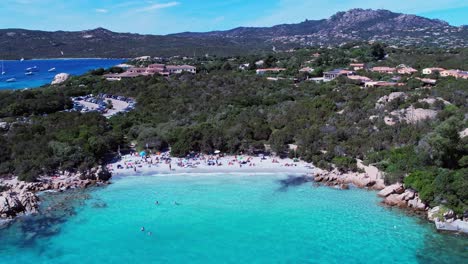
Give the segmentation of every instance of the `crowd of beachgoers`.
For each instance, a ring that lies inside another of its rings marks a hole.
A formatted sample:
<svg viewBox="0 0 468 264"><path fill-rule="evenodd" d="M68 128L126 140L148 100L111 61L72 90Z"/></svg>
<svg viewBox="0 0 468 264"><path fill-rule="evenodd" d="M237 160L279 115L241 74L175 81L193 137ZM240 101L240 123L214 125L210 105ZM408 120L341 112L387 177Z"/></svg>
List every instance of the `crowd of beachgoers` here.
<svg viewBox="0 0 468 264"><path fill-rule="evenodd" d="M197 172L201 173L212 172L235 173L236 172L250 172L254 173L283 172L312 173L315 168L309 163L296 159L282 159L275 157L264 155L259 155L255 156L249 155L231 155L227 156L220 154L207 155L201 154L195 154L182 158L172 157L169 152L148 153L144 152L134 152L134 153L122 156L120 160L114 163L108 165L108 169L115 175L132 175L142 173L146 174L157 173L167 174L168 173L180 173Z"/></svg>

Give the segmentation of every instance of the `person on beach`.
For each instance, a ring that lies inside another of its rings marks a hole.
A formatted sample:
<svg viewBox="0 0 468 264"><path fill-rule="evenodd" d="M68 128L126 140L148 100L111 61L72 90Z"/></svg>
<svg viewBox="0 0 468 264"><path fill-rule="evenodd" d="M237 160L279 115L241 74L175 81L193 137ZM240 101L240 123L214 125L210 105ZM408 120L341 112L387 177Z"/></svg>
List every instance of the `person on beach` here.
<svg viewBox="0 0 468 264"><path fill-rule="evenodd" d="M172 167L170 162L169 165L169 170L172 171Z"/></svg>

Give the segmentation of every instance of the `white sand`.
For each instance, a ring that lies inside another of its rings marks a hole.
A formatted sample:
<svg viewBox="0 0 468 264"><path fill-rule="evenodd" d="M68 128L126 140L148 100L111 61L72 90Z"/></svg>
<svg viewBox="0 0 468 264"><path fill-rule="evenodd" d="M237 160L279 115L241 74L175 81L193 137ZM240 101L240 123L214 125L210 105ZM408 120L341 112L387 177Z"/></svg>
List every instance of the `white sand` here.
<svg viewBox="0 0 468 264"><path fill-rule="evenodd" d="M193 159L189 160L177 158L171 158L171 166L172 170L169 169L169 163L162 161L156 164L156 158L162 159L163 155L152 155L147 158L147 162L142 158L138 156L134 156L126 155L119 161L108 166L115 176L162 174L200 173L299 173L301 174L314 173L316 169L309 163L302 161L295 162L291 159L283 159L267 157L263 159L259 157L245 156L237 156L237 161L235 156L218 157L218 162L220 165L208 166L209 157L213 157L212 161L216 161L216 156L209 156L205 155L203 159ZM239 164L243 161L248 162L245 164ZM124 169L118 169L119 164ZM179 163L183 161L183 166Z"/></svg>

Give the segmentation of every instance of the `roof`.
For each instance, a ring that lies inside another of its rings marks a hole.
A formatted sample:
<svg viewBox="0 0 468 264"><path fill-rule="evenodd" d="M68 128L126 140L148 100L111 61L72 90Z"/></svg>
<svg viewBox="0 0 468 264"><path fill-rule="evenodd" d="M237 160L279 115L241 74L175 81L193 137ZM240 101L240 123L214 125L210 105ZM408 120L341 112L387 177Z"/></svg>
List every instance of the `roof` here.
<svg viewBox="0 0 468 264"><path fill-rule="evenodd" d="M342 74L343 69L336 69L329 71L323 73L326 74Z"/></svg>
<svg viewBox="0 0 468 264"><path fill-rule="evenodd" d="M430 68L426 68L422 70L440 71L445 71L445 69L444 68L432 67Z"/></svg>
<svg viewBox="0 0 468 264"><path fill-rule="evenodd" d="M314 69L310 67L305 67L299 70L301 72L307 72L314 71Z"/></svg>
<svg viewBox="0 0 468 264"><path fill-rule="evenodd" d="M194 69L195 71L196 67L188 65L167 65L166 67L167 69L178 70L178 69L182 70L189 69Z"/></svg>
<svg viewBox="0 0 468 264"><path fill-rule="evenodd" d="M257 71L283 71L287 69L284 68L267 68L263 69L257 69Z"/></svg>
<svg viewBox="0 0 468 264"><path fill-rule="evenodd" d="M365 76L353 75L349 75L351 76L347 76L347 78L353 80L357 80L365 82L372 81L371 79Z"/></svg>
<svg viewBox="0 0 468 264"><path fill-rule="evenodd" d="M165 64L151 64L147 67L152 68L164 68L165 66Z"/></svg>
<svg viewBox="0 0 468 264"><path fill-rule="evenodd" d="M395 71L396 69L391 67L381 66L377 66L379 67L374 67L370 70L375 71Z"/></svg>

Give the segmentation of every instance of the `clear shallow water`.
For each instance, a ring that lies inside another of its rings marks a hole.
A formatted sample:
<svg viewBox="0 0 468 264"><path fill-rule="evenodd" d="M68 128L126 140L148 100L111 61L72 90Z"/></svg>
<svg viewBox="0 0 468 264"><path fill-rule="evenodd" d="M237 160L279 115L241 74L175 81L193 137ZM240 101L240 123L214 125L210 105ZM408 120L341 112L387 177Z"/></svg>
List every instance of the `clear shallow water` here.
<svg viewBox="0 0 468 264"><path fill-rule="evenodd" d="M6 230L0 231L0 263L463 263L467 261L468 242L466 238L440 234L433 231L432 226L414 217L409 217L398 211L381 207L374 192L359 190L340 191L325 187L314 187L309 183L283 189L277 180L287 178L284 174L255 176L221 175L140 176L119 179L112 185L91 192L91 198L87 200L72 198L76 205L74 213L68 211L53 223L52 232L38 239L26 241L24 231L16 224ZM161 203L158 207L153 203L157 200ZM139 231L144 225L146 232ZM152 231L152 236L147 235L147 231ZM174 200L181 204L174 206Z"/></svg>
<svg viewBox="0 0 468 264"><path fill-rule="evenodd" d="M91 70L103 67L106 68L122 63L125 59L52 59L48 60L43 60L7 61L3 61L5 75L0 75L0 90L9 89L34 88L50 83L57 73L68 73L72 75L81 75ZM34 75L25 75L26 69L37 65L38 70L32 73ZM15 78L16 82L9 83L5 81L11 78ZM56 72L48 72L48 70L55 67L56 68ZM2 65L0 60L0 73L2 69Z"/></svg>

